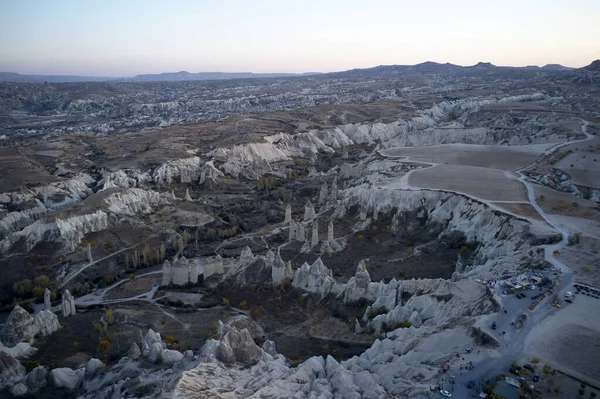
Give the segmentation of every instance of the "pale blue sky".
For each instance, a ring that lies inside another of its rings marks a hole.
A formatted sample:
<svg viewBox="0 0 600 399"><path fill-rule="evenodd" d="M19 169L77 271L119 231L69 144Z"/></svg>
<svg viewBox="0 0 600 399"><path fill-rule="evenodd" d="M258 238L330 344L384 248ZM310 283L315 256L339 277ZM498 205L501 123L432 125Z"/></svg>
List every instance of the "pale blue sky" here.
<svg viewBox="0 0 600 399"><path fill-rule="evenodd" d="M386 64L413 64L430 60L467 65L486 60L498 65L520 65L558 63L579 68L600 57L600 0L325 0L194 0L0 0L0 70L32 74L71 74L105 76L131 76L136 74L186 70L191 72L210 71L292 72L319 71L325 72Z"/></svg>

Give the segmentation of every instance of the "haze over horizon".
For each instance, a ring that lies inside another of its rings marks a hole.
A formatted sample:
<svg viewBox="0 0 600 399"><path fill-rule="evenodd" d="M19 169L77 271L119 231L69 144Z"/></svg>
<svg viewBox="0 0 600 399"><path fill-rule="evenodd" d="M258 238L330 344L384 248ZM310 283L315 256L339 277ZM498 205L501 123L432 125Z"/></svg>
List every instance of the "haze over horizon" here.
<svg viewBox="0 0 600 399"><path fill-rule="evenodd" d="M196 72L240 72L273 73L327 72L394 64L415 64L427 61L468 65L483 61L499 65L524 66L558 63L569 67L581 67L600 57L600 3L594 0L577 0L567 3L557 0L508 1L497 3L462 0L450 3L440 0L432 0L426 4L404 1L380 0L367 3L358 0L296 1L283 2L271 0L250 3L236 0L199 2L187 0L172 2L149 0L87 2L64 0L49 2L38 0L7 0L0 7L0 71L28 74L122 77L154 73L183 71Z"/></svg>

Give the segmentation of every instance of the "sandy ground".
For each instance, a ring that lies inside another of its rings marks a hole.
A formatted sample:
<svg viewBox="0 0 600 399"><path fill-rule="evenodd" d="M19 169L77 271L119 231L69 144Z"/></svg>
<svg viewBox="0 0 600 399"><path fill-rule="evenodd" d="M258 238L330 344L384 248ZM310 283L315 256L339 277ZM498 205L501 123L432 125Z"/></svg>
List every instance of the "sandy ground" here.
<svg viewBox="0 0 600 399"><path fill-rule="evenodd" d="M568 193L560 192L544 186L534 184L533 186L538 205L547 213L583 218L593 220L600 223L600 212L595 209L598 205L596 202L576 197ZM541 197L543 194L543 200Z"/></svg>
<svg viewBox="0 0 600 399"><path fill-rule="evenodd" d="M596 152L578 151L570 154L565 158L555 164L555 167L562 170L570 175L572 180L576 184L596 188L600 188L600 150L593 150Z"/></svg>
<svg viewBox="0 0 600 399"><path fill-rule="evenodd" d="M546 144L523 146L493 146L462 144L451 144L429 147L393 148L381 151L382 156L403 156L413 161L442 163L440 164L472 166L511 171L526 166L534 162L539 154L543 153L546 149L552 146L552 144Z"/></svg>
<svg viewBox="0 0 600 399"><path fill-rule="evenodd" d="M597 316L597 310L600 305L600 299L579 295L573 304L564 303L563 307L536 325L526 339L524 355L531 357L539 357L542 364L547 364L554 368L597 385L600 385L600 344L600 320Z"/></svg>
<svg viewBox="0 0 600 399"><path fill-rule="evenodd" d="M109 291L105 297L105 299L116 299L133 297L142 294L151 290L155 282L160 282L161 278L161 274L156 274L148 276L137 277L120 285Z"/></svg>
<svg viewBox="0 0 600 399"><path fill-rule="evenodd" d="M527 218L543 221L544 220L530 203L526 202L521 203L509 202L492 202L489 204L514 215L521 216Z"/></svg>
<svg viewBox="0 0 600 399"><path fill-rule="evenodd" d="M563 226L567 228L568 231L573 232L579 232L585 235L592 237L600 238L600 225L597 220L593 220L589 218L583 218L570 216L560 215L552 215L553 220Z"/></svg>
<svg viewBox="0 0 600 399"><path fill-rule="evenodd" d="M443 165L433 167L421 170L417 170L410 174L408 181L411 186L423 188L439 189L457 192L487 200L500 201L527 201L526 189L521 183L508 177L501 171L475 167Z"/></svg>
<svg viewBox="0 0 600 399"><path fill-rule="evenodd" d="M600 287L600 239L582 236L580 240L580 243L572 246L567 246L561 251L560 260L569 266L573 271L573 275L575 282L583 283L594 286Z"/></svg>

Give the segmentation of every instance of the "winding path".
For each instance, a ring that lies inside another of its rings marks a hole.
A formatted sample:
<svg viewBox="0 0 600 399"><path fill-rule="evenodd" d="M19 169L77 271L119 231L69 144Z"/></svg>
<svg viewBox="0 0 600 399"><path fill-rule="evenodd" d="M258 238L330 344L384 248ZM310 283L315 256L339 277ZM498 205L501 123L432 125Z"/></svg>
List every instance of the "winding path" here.
<svg viewBox="0 0 600 399"><path fill-rule="evenodd" d="M518 310L522 305L513 297L508 297L503 300L503 306L509 310L509 317L500 312L498 317L499 323L498 331L507 330L507 337L502 339L497 357L487 358L476 364L475 370L458 375L454 387L453 395L460 398L478 397L478 391L466 389L466 385L470 380L479 383L483 383L488 380L493 380L495 376L506 372L511 362L520 358L524 350L525 340L533 328L542 320L557 310L552 307L546 306L552 297L548 297L537 306L534 311L528 313L526 309ZM568 243L569 232L542 209L536 201L534 190L532 184L522 172L533 165L532 164L515 171L519 176L519 180L526 186L530 203L548 224L561 234L561 239L558 243L541 246L545 252L545 260L561 271L563 275L556 292L561 296L570 284L572 277L572 272L570 268L554 257L554 251L563 249ZM585 139L571 141L562 143L547 150L546 153L550 153L558 148L590 140L594 137L587 132L588 121L582 121L581 132L586 135ZM522 329L518 330L508 324L521 311L528 314L528 320Z"/></svg>

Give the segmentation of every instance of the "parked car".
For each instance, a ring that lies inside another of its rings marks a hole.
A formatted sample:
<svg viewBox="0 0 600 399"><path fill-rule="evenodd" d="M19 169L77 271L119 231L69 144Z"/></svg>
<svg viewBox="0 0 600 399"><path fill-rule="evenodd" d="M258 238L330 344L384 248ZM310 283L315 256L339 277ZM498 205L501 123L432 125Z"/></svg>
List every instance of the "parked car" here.
<svg viewBox="0 0 600 399"><path fill-rule="evenodd" d="M446 390L440 390L439 393L446 397L450 397L452 396L450 392Z"/></svg>
<svg viewBox="0 0 600 399"><path fill-rule="evenodd" d="M469 389L473 388L475 386L475 382L473 381L469 381L467 385L466 383L466 387Z"/></svg>

